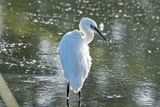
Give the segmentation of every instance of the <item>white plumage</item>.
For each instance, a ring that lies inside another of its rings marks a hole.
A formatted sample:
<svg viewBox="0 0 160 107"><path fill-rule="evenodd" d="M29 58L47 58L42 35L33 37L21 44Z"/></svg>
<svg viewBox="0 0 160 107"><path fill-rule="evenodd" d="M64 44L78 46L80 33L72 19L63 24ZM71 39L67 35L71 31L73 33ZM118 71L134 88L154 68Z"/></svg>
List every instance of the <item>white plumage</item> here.
<svg viewBox="0 0 160 107"><path fill-rule="evenodd" d="M79 92L81 89L83 85L84 81L88 75L91 65L91 57L90 57L88 44L86 44L83 40L82 36L78 30L77 30L70 32L64 35L64 36L61 42L60 43L60 55L61 61L64 71L64 75L66 79L67 79L70 84L71 87L75 93Z"/></svg>
<svg viewBox="0 0 160 107"><path fill-rule="evenodd" d="M97 24L91 19L87 18L83 18L80 22L79 26L80 30L77 30L71 31L65 34L61 40L59 46L60 58L62 66L64 71L64 75L67 80L69 84L71 89L76 93L80 92L85 80L87 77L90 70L91 64L91 57L89 52L89 48L88 44L93 40L94 36L94 32L96 31L99 33L100 33L97 28Z"/></svg>

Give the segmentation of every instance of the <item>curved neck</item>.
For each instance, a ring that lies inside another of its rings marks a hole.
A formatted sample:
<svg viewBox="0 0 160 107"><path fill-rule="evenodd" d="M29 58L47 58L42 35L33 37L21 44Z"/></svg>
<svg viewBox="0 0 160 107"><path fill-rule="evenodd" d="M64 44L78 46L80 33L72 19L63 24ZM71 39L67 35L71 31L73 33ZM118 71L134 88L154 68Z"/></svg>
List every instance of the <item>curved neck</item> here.
<svg viewBox="0 0 160 107"><path fill-rule="evenodd" d="M87 44L88 44L93 40L94 36L94 32L90 30L86 29L85 30L83 29L84 30L81 29L82 34L84 35L84 39Z"/></svg>

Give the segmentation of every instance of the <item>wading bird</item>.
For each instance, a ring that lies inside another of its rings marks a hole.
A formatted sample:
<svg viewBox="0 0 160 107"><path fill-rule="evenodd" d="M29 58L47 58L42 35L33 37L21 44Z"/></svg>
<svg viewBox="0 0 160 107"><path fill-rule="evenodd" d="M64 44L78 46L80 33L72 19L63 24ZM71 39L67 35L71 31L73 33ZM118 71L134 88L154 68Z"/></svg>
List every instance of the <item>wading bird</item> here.
<svg viewBox="0 0 160 107"><path fill-rule="evenodd" d="M60 58L62 66L64 71L64 75L67 81L67 99L69 99L69 90L72 89L75 93L79 93L79 99L80 97L81 88L83 87L84 82L87 77L90 70L91 64L92 64L91 60L92 60L89 52L89 48L88 44L93 40L94 36L94 32L98 33L104 40L106 40L105 38L98 29L95 21L89 18L82 18L79 24L79 30L77 30L71 31L65 34L61 40L59 46Z"/></svg>

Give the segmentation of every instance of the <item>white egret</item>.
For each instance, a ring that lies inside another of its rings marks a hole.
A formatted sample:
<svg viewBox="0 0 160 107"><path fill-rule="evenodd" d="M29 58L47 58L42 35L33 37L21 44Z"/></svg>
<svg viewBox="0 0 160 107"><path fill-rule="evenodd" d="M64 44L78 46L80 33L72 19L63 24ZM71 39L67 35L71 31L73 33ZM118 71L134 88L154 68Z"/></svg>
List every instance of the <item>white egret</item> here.
<svg viewBox="0 0 160 107"><path fill-rule="evenodd" d="M79 99L80 97L80 92L85 80L87 77L90 70L91 64L92 64L91 60L92 60L89 52L89 48L88 44L93 40L94 36L94 32L98 33L101 36L106 40L99 30L98 31L97 25L95 21L89 18L82 18L79 24L79 29L81 30L77 30L71 31L65 34L61 40L59 46L60 58L62 66L64 71L64 75L67 81L67 100L69 97L69 88L73 90L75 93L79 93Z"/></svg>

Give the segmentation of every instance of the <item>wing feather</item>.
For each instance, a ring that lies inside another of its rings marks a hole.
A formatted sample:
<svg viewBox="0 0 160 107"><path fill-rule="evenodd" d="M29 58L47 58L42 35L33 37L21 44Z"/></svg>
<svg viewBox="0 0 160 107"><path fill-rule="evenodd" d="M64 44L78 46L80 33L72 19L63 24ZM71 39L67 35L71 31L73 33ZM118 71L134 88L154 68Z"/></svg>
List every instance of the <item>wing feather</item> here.
<svg viewBox="0 0 160 107"><path fill-rule="evenodd" d="M91 64L91 57L90 57L88 44L84 43L83 40L80 36L75 36L78 35L78 34L70 33L66 35L65 35L60 43L59 49L60 53L60 57L63 69L64 69L64 74L65 78L69 81L70 85L74 92L76 92L76 93L80 91L82 87L84 82L87 77L90 70Z"/></svg>

